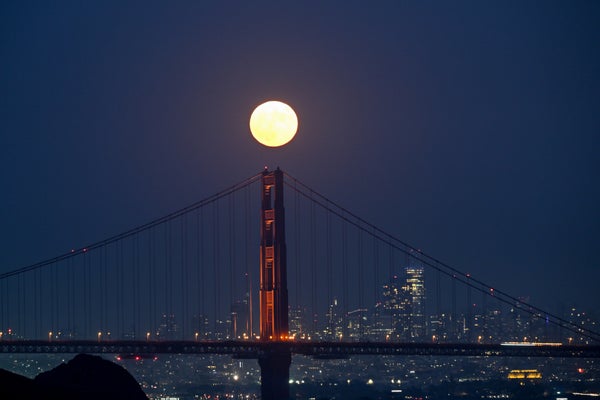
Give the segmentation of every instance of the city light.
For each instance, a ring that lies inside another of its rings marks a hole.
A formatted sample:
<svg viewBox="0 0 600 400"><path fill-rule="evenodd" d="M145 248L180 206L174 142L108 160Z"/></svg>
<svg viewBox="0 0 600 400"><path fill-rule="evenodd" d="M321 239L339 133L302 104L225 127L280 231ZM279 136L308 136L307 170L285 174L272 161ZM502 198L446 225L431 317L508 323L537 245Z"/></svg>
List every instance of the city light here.
<svg viewBox="0 0 600 400"><path fill-rule="evenodd" d="M535 369L530 369L532 370L514 370L510 371L508 375L508 379L542 379L542 373Z"/></svg>
<svg viewBox="0 0 600 400"><path fill-rule="evenodd" d="M504 342L500 344L503 346L520 346L525 347L544 346L550 346L554 347L558 346L562 346L562 343L556 342Z"/></svg>

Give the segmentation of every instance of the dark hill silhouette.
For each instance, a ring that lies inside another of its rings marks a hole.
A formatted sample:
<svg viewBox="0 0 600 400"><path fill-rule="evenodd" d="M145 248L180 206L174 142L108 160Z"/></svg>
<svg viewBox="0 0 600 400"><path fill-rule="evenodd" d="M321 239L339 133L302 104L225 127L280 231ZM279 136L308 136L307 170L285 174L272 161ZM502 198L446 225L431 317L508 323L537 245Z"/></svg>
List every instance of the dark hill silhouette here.
<svg viewBox="0 0 600 400"><path fill-rule="evenodd" d="M13 373L3 369L0 369L0 399L7 399L11 398L20 399L27 399L25 400L42 398L43 391L38 388L32 379ZM54 399L58 397L52 396L48 397L44 396L43 398L49 398Z"/></svg>
<svg viewBox="0 0 600 400"><path fill-rule="evenodd" d="M39 374L34 380L0 369L0 398L31 399L92 400L108 399L121 400L149 400L134 378L122 367L98 356L79 354L67 363L59 366L49 371Z"/></svg>

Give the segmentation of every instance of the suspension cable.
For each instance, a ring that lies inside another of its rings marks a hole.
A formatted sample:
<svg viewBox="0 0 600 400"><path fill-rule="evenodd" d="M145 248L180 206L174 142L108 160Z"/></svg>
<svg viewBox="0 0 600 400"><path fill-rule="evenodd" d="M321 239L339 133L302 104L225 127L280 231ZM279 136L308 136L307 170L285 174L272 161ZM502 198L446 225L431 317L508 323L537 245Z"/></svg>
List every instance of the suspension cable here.
<svg viewBox="0 0 600 400"><path fill-rule="evenodd" d="M473 277L469 274L464 273L400 240L334 202L287 173L283 175L294 183L292 184L284 180L284 184L296 191L306 198L354 226L360 230L376 237L384 243L410 256L436 270L482 293L492 296L506 304L513 305L531 315L539 316L544 315L553 318L550 322L573 332L594 340L600 340L600 333L578 326L573 323L521 300L503 291L496 289ZM310 193L310 195L304 192L302 188Z"/></svg>
<svg viewBox="0 0 600 400"><path fill-rule="evenodd" d="M259 173L204 199L190 205L149 222L103 240L98 241L78 249L74 249L67 253L14 270L0 274L0 280L47 266L107 245L135 235L139 233L150 229L156 226L172 220L197 209L203 207L212 203L259 180L263 173Z"/></svg>

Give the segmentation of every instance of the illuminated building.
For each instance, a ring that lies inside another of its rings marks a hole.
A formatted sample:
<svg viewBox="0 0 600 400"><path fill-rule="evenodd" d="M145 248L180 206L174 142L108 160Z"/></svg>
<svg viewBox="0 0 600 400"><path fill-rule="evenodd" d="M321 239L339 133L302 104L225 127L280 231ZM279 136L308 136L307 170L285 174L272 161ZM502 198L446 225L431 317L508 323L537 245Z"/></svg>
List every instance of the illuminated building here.
<svg viewBox="0 0 600 400"><path fill-rule="evenodd" d="M310 335L306 328L305 318L306 310L299 306L295 307L289 307L289 335L296 339L307 339Z"/></svg>
<svg viewBox="0 0 600 400"><path fill-rule="evenodd" d="M392 280L383 286L383 309L391 318L391 340L408 340L410 336L409 332L410 310L411 306L408 294L408 287L402 284L402 281L395 275Z"/></svg>
<svg viewBox="0 0 600 400"><path fill-rule="evenodd" d="M334 299L331 305L329 305L328 310L326 316L326 326L324 332L324 338L328 340L335 340L339 338L343 333L343 322L341 317L339 313L340 311L340 306L338 303L337 299Z"/></svg>
<svg viewBox="0 0 600 400"><path fill-rule="evenodd" d="M161 339L172 340L176 339L176 335L178 331L178 327L176 323L175 316L172 314L163 314L161 318L161 322L156 336Z"/></svg>
<svg viewBox="0 0 600 400"><path fill-rule="evenodd" d="M542 374L536 369L532 369L530 370L511 370L508 374L508 379L515 379L520 380L529 379L531 380L536 379L540 379L542 378Z"/></svg>
<svg viewBox="0 0 600 400"><path fill-rule="evenodd" d="M424 340L426 336L425 295L424 276L423 268L417 267L407 267L405 270L405 276L403 281L396 276L387 284L383 286L383 308L391 317L392 331L391 335L392 339L401 340Z"/></svg>
<svg viewBox="0 0 600 400"><path fill-rule="evenodd" d="M420 339L425 338L426 332L425 301L424 270L420 267L406 267L406 285L408 289L408 293L410 304L410 335L412 339Z"/></svg>
<svg viewBox="0 0 600 400"><path fill-rule="evenodd" d="M347 334L349 339L355 341L359 341L365 339L367 335L369 330L368 323L368 316L367 318L368 310L366 309L357 309L348 312L347 319Z"/></svg>

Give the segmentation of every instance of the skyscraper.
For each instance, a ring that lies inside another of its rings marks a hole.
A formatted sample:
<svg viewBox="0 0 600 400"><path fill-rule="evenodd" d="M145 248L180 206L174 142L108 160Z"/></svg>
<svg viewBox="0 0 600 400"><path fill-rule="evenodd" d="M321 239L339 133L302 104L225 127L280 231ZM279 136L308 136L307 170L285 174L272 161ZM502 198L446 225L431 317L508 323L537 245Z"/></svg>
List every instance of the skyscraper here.
<svg viewBox="0 0 600 400"><path fill-rule="evenodd" d="M405 279L394 276L389 282L383 286L383 309L390 317L391 340L402 340L407 341L410 337L409 323L410 317L411 304L408 294L408 288L405 283Z"/></svg>
<svg viewBox="0 0 600 400"><path fill-rule="evenodd" d="M425 300L425 290L423 269L420 267L407 267L404 271L404 276L400 278L396 276L387 284L383 286L383 310L391 316L391 339L408 341L415 340L424 340L426 333Z"/></svg>
<svg viewBox="0 0 600 400"><path fill-rule="evenodd" d="M408 295L410 303L410 335L412 339L425 339L426 331L425 300L424 271L422 267L406 267L406 285L408 289Z"/></svg>

